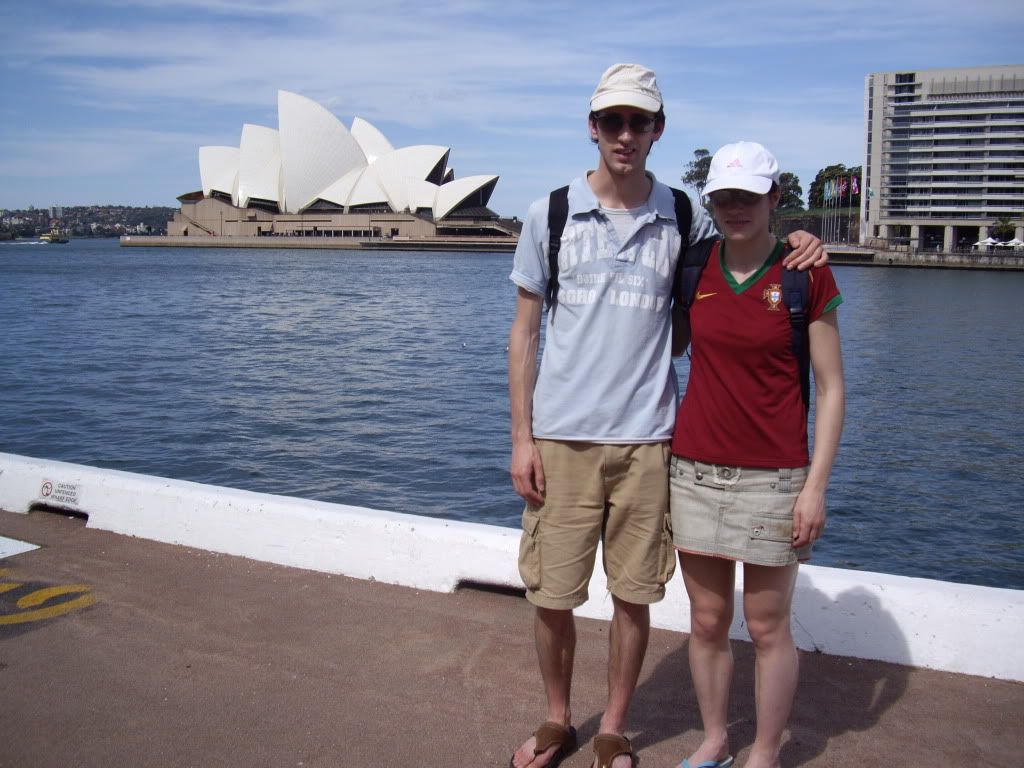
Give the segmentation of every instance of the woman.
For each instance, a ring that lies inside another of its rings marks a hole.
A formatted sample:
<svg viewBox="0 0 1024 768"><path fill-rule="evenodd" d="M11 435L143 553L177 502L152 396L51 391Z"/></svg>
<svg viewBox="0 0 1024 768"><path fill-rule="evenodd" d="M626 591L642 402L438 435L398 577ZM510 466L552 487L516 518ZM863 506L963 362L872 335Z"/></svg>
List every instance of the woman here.
<svg viewBox="0 0 1024 768"><path fill-rule="evenodd" d="M808 560L812 543L821 535L825 522L825 491L839 442L844 412L844 388L836 308L842 300L828 267L814 268L809 275L806 309L811 366L814 370L816 423L813 456L808 456L807 417L789 313L782 297L783 244L769 231L770 216L780 199L778 163L759 143L740 142L722 147L712 159L705 192L710 197L714 219L724 239L716 245L701 276L682 335L692 345L689 382L674 429L671 480L672 531L693 613L688 657L704 728L704 742L682 764L683 768L726 768L732 765L727 730L728 695L733 663L728 634L733 614L735 561L744 562L743 610L756 653L755 683L756 737L745 768L778 768L781 742L797 684L798 657L790 629L791 604L799 561Z"/></svg>

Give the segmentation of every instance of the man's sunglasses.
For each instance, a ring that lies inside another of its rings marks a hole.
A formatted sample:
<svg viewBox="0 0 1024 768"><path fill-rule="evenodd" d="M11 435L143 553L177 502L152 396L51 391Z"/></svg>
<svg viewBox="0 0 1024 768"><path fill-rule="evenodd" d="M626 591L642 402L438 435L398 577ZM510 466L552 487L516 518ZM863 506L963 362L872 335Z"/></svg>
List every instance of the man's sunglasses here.
<svg viewBox="0 0 1024 768"><path fill-rule="evenodd" d="M634 134L644 134L650 132L655 126L656 118L640 114L631 114L627 121L621 114L614 112L598 114L594 120L601 131L611 134L620 134L624 125L628 125L630 132Z"/></svg>
<svg viewBox="0 0 1024 768"><path fill-rule="evenodd" d="M750 191L735 189L728 189L726 190L720 190L710 193L709 197L712 205L728 207L734 205L739 205L747 207L756 205L764 196Z"/></svg>

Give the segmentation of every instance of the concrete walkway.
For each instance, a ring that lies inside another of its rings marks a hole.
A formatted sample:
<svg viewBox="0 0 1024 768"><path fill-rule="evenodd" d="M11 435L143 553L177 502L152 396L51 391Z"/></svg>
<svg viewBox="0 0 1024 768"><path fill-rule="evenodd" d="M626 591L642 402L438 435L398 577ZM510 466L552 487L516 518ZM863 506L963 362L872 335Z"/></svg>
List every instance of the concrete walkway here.
<svg viewBox="0 0 1024 768"><path fill-rule="evenodd" d="M0 560L0 768L239 766L347 766L507 766L510 753L541 719L542 701L531 636L532 610L520 596L476 591L437 594L300 570L87 529L82 521L40 512L27 515L0 512L0 534L43 547ZM813 654L802 654L801 681L782 765L836 767L1024 766L1024 684ZM633 711L632 737L644 766L672 767L699 742L699 724L687 666L685 635L655 629ZM603 701L607 623L580 619L573 711L583 739L593 737ZM740 767L752 739L752 656L750 644L735 643L737 670L730 731ZM568 768L590 766L589 745L562 764Z"/></svg>

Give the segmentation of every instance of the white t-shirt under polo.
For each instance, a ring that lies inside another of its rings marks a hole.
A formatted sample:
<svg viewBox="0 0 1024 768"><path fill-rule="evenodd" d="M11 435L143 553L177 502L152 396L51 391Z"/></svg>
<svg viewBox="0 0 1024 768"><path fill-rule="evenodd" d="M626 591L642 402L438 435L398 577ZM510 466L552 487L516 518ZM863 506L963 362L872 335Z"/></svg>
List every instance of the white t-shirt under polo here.
<svg viewBox="0 0 1024 768"><path fill-rule="evenodd" d="M577 178L569 185L569 212L559 250L558 301L548 315L544 347L533 398L533 434L538 438L605 443L638 443L657 442L671 439L677 403L676 375L671 360L671 294L680 243L671 189L655 180L650 197L624 239L601 209L585 178ZM544 296L548 281L548 197L531 204L515 254L511 281L528 292ZM716 235L715 229L704 208L692 202L691 243Z"/></svg>

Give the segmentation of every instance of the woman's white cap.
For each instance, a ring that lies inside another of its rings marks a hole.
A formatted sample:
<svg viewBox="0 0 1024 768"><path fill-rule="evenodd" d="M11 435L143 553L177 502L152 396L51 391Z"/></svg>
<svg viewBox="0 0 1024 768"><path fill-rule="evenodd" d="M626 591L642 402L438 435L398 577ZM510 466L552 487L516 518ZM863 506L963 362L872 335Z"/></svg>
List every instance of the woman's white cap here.
<svg viewBox="0 0 1024 768"><path fill-rule="evenodd" d="M769 192L773 184L779 182L780 171L775 157L762 145L755 142L739 141L722 147L715 153L711 161L706 185L703 190L704 195L723 189L739 189L761 194Z"/></svg>
<svg viewBox="0 0 1024 768"><path fill-rule="evenodd" d="M591 111L598 112L609 107L622 106L632 107L652 113L657 113L662 107L662 95L657 84L655 73L651 70L638 64L619 63L613 65L606 70L591 98L590 107Z"/></svg>

